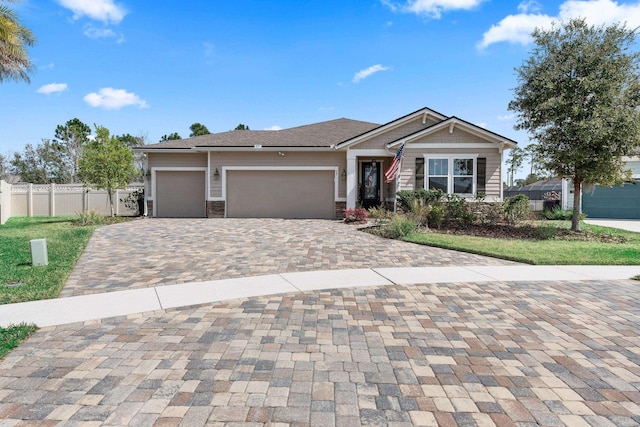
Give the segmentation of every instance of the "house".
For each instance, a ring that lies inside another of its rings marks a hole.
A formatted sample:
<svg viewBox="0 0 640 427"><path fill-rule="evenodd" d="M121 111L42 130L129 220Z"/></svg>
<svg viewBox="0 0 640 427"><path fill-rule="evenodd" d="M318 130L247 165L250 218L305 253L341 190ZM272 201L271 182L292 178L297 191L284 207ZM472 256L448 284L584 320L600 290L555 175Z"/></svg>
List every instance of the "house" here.
<svg viewBox="0 0 640 427"><path fill-rule="evenodd" d="M396 182L385 183L384 172L391 163L399 147L406 144L398 178L399 189L437 188L471 198L478 193L485 193L488 200L502 200L502 150L515 146L516 142L454 116L446 116L428 108L423 108L382 125L343 118L281 130L237 130L148 145L135 149L146 154L146 194L148 213L156 217L265 217L288 218L341 218L343 208L370 207L394 203Z"/></svg>
<svg viewBox="0 0 640 427"><path fill-rule="evenodd" d="M640 155L635 156L625 157L621 158L631 172L631 180L626 182L621 186L605 187L597 185L583 188L582 197L582 211L590 218L634 219L640 219ZM568 181L568 187L573 185Z"/></svg>

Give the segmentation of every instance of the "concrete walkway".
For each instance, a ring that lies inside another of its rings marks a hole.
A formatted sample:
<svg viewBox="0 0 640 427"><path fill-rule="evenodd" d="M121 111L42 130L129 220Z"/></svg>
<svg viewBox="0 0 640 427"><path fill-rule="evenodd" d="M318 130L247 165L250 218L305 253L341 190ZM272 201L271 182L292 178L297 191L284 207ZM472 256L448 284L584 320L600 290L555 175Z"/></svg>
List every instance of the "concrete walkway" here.
<svg viewBox="0 0 640 427"><path fill-rule="evenodd" d="M404 285L438 283L549 281L625 280L640 274L640 266L531 266L527 265L493 266L434 267L411 267L335 270L287 273L212 281L177 284L119 291L5 305L0 305L0 327L23 322L34 323L41 327L53 326L173 308L224 301L233 299L316 290L371 286Z"/></svg>
<svg viewBox="0 0 640 427"><path fill-rule="evenodd" d="M589 224L608 227L621 229L640 233L640 220L624 219L606 219L588 218L583 222Z"/></svg>

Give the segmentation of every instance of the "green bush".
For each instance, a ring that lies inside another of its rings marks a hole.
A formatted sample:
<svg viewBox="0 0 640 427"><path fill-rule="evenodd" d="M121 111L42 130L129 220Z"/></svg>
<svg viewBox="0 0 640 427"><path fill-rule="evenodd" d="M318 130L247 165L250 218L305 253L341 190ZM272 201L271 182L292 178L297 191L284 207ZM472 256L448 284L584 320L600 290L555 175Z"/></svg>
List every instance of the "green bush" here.
<svg viewBox="0 0 640 427"><path fill-rule="evenodd" d="M526 219L530 216L531 210L530 206L529 199L526 195L522 194L518 194L518 195L506 198L503 203L505 214L505 219L511 223L515 223Z"/></svg>
<svg viewBox="0 0 640 427"><path fill-rule="evenodd" d="M573 215L573 209L564 210L561 206L556 206L551 209L546 209L541 213L545 219L552 220L571 220ZM580 215L580 220L583 220L586 216L583 212Z"/></svg>
<svg viewBox="0 0 640 427"><path fill-rule="evenodd" d="M393 216L393 212L390 211L382 205L378 207L373 207L368 209L368 217L374 220L379 223L387 221Z"/></svg>
<svg viewBox="0 0 640 427"><path fill-rule="evenodd" d="M454 194L448 194L446 197L446 219L449 224L458 227L465 228L474 222L476 218L465 198Z"/></svg>
<svg viewBox="0 0 640 427"><path fill-rule="evenodd" d="M397 215L392 218L390 222L380 228L380 235L387 238L394 239L398 239L403 237L414 231L416 227L416 223L400 215Z"/></svg>
<svg viewBox="0 0 640 427"><path fill-rule="evenodd" d="M430 211L428 215L428 227L439 229L444 222L446 214L445 206L441 204L437 204L432 206Z"/></svg>
<svg viewBox="0 0 640 427"><path fill-rule="evenodd" d="M428 217L432 207L428 204L422 199L415 198L409 202L409 210L406 214L409 220L413 221L418 226L428 226Z"/></svg>
<svg viewBox="0 0 640 427"><path fill-rule="evenodd" d="M412 200L423 200L427 204L431 205L435 202L439 202L443 200L445 195L444 191L438 190L431 190L420 189L416 190L402 190L397 193L397 197L398 205L404 212L410 212L410 204Z"/></svg>

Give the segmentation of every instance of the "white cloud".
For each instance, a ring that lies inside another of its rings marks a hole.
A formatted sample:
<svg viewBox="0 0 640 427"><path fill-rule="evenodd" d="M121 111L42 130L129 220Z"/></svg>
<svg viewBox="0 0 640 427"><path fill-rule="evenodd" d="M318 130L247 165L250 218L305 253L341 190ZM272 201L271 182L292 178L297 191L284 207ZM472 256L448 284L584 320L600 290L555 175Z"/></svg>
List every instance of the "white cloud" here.
<svg viewBox="0 0 640 427"><path fill-rule="evenodd" d="M541 5L535 0L528 0L521 2L517 7L519 12L525 14L529 13L538 12L541 10Z"/></svg>
<svg viewBox="0 0 640 427"><path fill-rule="evenodd" d="M485 0L407 0L402 3L395 2L390 0L381 0L382 4L388 7L394 12L399 11L407 13L413 13L437 19L441 17L442 12L445 12L455 10L469 10L481 4Z"/></svg>
<svg viewBox="0 0 640 427"><path fill-rule="evenodd" d="M265 129L265 130L269 130L276 131L283 129L280 126L276 125L270 127Z"/></svg>
<svg viewBox="0 0 640 427"><path fill-rule="evenodd" d="M135 105L139 108L148 108L148 104L137 95L122 89L102 88L96 93L89 93L83 98L86 103L93 107L101 107L107 109L119 109L123 107Z"/></svg>
<svg viewBox="0 0 640 427"><path fill-rule="evenodd" d="M515 116L515 114L513 113L505 115L499 115L497 118L498 120L503 121L507 121L512 120Z"/></svg>
<svg viewBox="0 0 640 427"><path fill-rule="evenodd" d="M640 26L640 0L630 4L621 4L613 0L568 0L561 4L557 16L552 16L538 13L536 7L531 8L532 2L521 3L518 8L522 13L507 16L484 33L483 38L478 44L479 49L483 49L494 43L503 42L526 45L531 42L531 33L535 28L548 29L554 23L565 21L575 18L584 18L588 24L597 25L620 23L626 23L629 28L635 28ZM529 13L533 11L537 13Z"/></svg>
<svg viewBox="0 0 640 427"><path fill-rule="evenodd" d="M353 78L353 83L357 83L362 80L368 77L377 72L386 71L391 69L390 67L379 65L381 64L377 64L365 69L360 71L355 74Z"/></svg>
<svg viewBox="0 0 640 427"><path fill-rule="evenodd" d="M73 19L76 20L84 16L86 16L94 20L100 21L106 24L119 24L127 13L126 9L122 6L117 4L112 0L58 0L61 6L71 10L74 14Z"/></svg>
<svg viewBox="0 0 640 427"><path fill-rule="evenodd" d="M125 39L123 34L119 34L108 28L97 28L89 24L84 27L84 34L88 37L93 39L106 38L117 38L116 43L124 43Z"/></svg>
<svg viewBox="0 0 640 427"><path fill-rule="evenodd" d="M68 89L68 85L65 83L51 83L42 86L35 92L49 95L55 93L60 93Z"/></svg>

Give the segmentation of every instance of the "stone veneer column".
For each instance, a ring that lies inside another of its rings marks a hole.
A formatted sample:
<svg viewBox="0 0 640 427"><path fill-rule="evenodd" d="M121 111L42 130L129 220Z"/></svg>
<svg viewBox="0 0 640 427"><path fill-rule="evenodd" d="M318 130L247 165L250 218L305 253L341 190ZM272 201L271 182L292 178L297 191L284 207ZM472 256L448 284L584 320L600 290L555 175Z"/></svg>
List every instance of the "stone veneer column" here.
<svg viewBox="0 0 640 427"><path fill-rule="evenodd" d="M147 207L147 217L153 217L153 200L148 200L146 201Z"/></svg>
<svg viewBox="0 0 640 427"><path fill-rule="evenodd" d="M336 219L343 219L344 215L343 214L343 210L346 209L346 202L335 202L335 209Z"/></svg>
<svg viewBox="0 0 640 427"><path fill-rule="evenodd" d="M224 218L225 212L225 201L206 201L207 218Z"/></svg>

